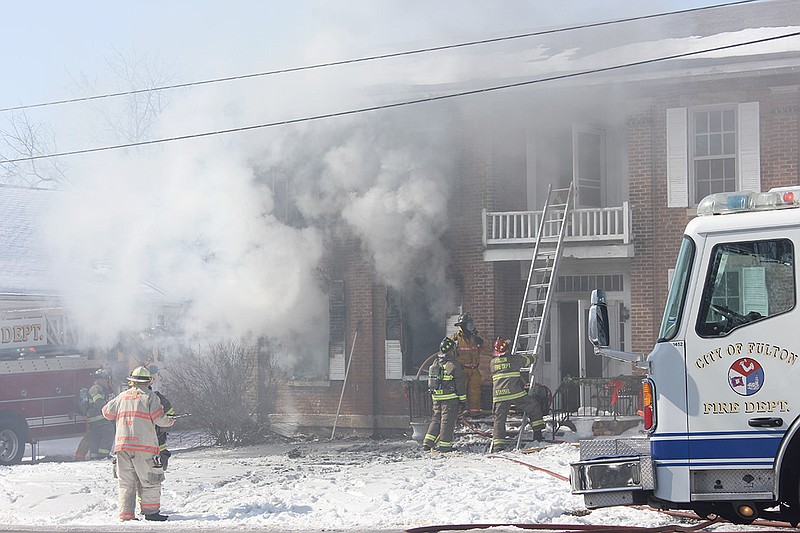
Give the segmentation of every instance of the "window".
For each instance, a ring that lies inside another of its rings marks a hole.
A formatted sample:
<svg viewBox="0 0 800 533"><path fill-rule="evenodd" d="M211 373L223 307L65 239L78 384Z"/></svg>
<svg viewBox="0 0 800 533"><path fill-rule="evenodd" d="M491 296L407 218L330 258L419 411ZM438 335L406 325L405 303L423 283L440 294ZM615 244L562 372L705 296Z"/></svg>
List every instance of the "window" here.
<svg viewBox="0 0 800 533"><path fill-rule="evenodd" d="M742 190L760 192L760 151L759 102L749 102L736 104L691 108L668 108L666 115L667 139L667 207L686 207L697 204L707 195L712 193Z"/></svg>
<svg viewBox="0 0 800 533"><path fill-rule="evenodd" d="M685 236L682 242L673 276L671 280L664 313L659 334L658 342L671 340L677 333L682 315L694 254L695 247L693 241Z"/></svg>
<svg viewBox="0 0 800 533"><path fill-rule="evenodd" d="M693 112L693 138L692 169L694 176L694 203L698 203L703 198L709 194L723 192L731 192L736 190L736 108L726 108L702 111L698 110Z"/></svg>
<svg viewBox="0 0 800 533"><path fill-rule="evenodd" d="M330 281L329 288L329 329L328 350L329 366L328 371L330 380L343 380L345 375L346 321L346 312L345 301L344 282L339 280Z"/></svg>
<svg viewBox="0 0 800 533"><path fill-rule="evenodd" d="M727 243L715 246L712 252L712 259L705 284L696 328L699 335L705 337L723 336L740 327L790 311L795 304L794 257L792 243L788 238L762 241Z"/></svg>

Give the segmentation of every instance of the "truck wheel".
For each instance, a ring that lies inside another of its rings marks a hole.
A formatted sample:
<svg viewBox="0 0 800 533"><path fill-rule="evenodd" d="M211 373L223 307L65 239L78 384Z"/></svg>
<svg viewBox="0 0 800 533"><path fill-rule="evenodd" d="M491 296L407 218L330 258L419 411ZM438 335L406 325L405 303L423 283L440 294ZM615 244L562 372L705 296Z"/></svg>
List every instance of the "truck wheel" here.
<svg viewBox="0 0 800 533"><path fill-rule="evenodd" d="M25 432L18 424L13 421L5 419L5 420L0 419L0 465L8 465L20 463L25 451L25 440L24 438Z"/></svg>

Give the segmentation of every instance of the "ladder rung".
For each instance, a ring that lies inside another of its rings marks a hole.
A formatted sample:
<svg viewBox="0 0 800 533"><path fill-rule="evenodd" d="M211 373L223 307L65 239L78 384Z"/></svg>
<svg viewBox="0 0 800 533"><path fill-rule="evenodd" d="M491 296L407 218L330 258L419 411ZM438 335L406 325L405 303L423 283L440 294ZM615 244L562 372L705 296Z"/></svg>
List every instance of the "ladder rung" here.
<svg viewBox="0 0 800 533"><path fill-rule="evenodd" d="M532 338L537 336L538 334L539 333L535 333L531 334L520 334L519 337L522 338Z"/></svg>
<svg viewBox="0 0 800 533"><path fill-rule="evenodd" d="M527 322L531 322L538 321L542 319L542 316L533 316L529 317L523 317L523 321Z"/></svg>
<svg viewBox="0 0 800 533"><path fill-rule="evenodd" d="M553 268L552 266L548 267L540 267L534 268L534 271L537 272L550 272L554 269Z"/></svg>
<svg viewBox="0 0 800 533"><path fill-rule="evenodd" d="M542 304L546 302L546 300L530 300L525 302L529 305L532 304Z"/></svg>

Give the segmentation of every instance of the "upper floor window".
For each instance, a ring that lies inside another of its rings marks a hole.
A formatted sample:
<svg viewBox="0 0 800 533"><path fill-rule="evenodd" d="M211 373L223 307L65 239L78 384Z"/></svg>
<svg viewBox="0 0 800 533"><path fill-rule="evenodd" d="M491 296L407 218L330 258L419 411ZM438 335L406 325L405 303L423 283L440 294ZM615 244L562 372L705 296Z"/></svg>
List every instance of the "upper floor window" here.
<svg viewBox="0 0 800 533"><path fill-rule="evenodd" d="M739 190L761 192L760 173L760 147L759 102L748 102L736 104L688 108L667 108L667 207L687 207L698 204L707 194Z"/></svg>
<svg viewBox="0 0 800 533"><path fill-rule="evenodd" d="M728 192L735 191L737 186L736 179L736 108L731 108L708 110L697 110L693 112L693 143L692 165L694 188L693 203L697 203L703 198L711 193Z"/></svg>

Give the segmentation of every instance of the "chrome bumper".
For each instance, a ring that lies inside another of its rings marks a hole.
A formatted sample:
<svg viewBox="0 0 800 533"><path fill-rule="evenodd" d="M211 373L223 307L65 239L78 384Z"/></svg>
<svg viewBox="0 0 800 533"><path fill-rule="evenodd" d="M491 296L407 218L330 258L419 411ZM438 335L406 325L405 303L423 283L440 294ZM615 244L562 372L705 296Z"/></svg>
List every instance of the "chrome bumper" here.
<svg viewBox="0 0 800 533"><path fill-rule="evenodd" d="M583 494L587 508L594 508L618 505L626 505L636 502L635 492L655 489L655 481L652 462L650 456L649 439L601 439L580 442L581 461L571 464L571 485L573 494Z"/></svg>

